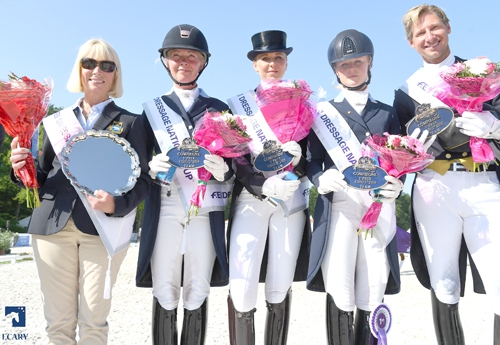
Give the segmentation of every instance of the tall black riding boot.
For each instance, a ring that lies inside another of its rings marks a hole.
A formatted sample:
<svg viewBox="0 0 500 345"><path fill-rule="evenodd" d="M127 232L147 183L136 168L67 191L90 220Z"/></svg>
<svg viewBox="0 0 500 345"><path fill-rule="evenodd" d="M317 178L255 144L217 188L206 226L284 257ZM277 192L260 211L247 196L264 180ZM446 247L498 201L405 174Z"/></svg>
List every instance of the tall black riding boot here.
<svg viewBox="0 0 500 345"><path fill-rule="evenodd" d="M291 301L291 288L285 298L281 303L273 304L266 301L267 311L264 343L266 345L286 345L288 332Z"/></svg>
<svg viewBox="0 0 500 345"><path fill-rule="evenodd" d="M431 288L431 295L432 307L435 331L437 340L439 345L461 345L465 344L464 336L459 314L458 303L454 304L446 304L439 301L436 296L434 291Z"/></svg>
<svg viewBox="0 0 500 345"><path fill-rule="evenodd" d="M331 295L327 293L326 308L326 319L327 337L328 345L353 345L353 312L344 311L339 309L336 305Z"/></svg>
<svg viewBox="0 0 500 345"><path fill-rule="evenodd" d="M255 308L247 312L240 312L235 309L233 302L230 295L228 297L228 309L229 329L230 345L255 345L255 337L254 314L256 310Z"/></svg>
<svg viewBox="0 0 500 345"><path fill-rule="evenodd" d="M358 308L356 311L354 326L355 338L354 345L374 345L378 344L378 340L375 338L371 332L370 325L370 320L371 312L362 310Z"/></svg>
<svg viewBox="0 0 500 345"><path fill-rule="evenodd" d="M208 297L200 307L194 310L190 310L184 309L184 314L182 331L181 336L181 345L202 345L205 343L206 331L208 312Z"/></svg>
<svg viewBox="0 0 500 345"><path fill-rule="evenodd" d="M500 315L496 315L495 313L494 320L494 345L500 345Z"/></svg>
<svg viewBox="0 0 500 345"><path fill-rule="evenodd" d="M167 310L162 307L158 301L156 297L153 298L152 321L152 345L177 345L178 338L177 323L177 309Z"/></svg>

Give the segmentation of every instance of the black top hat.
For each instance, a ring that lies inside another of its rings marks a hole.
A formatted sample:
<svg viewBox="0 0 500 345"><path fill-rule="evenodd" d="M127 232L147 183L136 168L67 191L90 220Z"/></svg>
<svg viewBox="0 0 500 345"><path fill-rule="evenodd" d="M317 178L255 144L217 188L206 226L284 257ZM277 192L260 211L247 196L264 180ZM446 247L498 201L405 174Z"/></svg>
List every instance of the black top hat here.
<svg viewBox="0 0 500 345"><path fill-rule="evenodd" d="M258 33L252 36L251 41L252 39L253 49L247 55L248 58L253 61L258 54L269 52L284 52L287 56L292 52L293 48L292 47L286 48L286 41L287 35L285 32L277 30L271 30Z"/></svg>

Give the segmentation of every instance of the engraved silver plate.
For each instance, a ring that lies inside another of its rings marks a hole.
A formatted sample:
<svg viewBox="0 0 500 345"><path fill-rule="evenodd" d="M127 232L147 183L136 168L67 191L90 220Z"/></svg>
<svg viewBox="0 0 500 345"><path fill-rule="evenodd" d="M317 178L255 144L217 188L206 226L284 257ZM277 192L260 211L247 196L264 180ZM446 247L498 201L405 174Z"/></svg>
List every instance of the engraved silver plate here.
<svg viewBox="0 0 500 345"><path fill-rule="evenodd" d="M139 157L128 141L108 131L87 130L87 131L72 136L61 153L61 163L63 172L67 177L75 188L85 194L89 195L93 195L95 190L103 190L114 196L121 196L133 188L141 172Z"/></svg>

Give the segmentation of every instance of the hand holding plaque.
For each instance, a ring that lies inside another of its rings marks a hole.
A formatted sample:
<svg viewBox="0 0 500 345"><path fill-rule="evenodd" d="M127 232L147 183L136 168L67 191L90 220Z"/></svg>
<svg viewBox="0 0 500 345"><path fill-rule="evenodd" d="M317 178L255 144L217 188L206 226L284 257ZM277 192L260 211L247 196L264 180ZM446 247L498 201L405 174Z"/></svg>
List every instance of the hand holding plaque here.
<svg viewBox="0 0 500 345"><path fill-rule="evenodd" d="M360 157L357 163L344 169L343 173L348 186L355 189L362 190L373 190L384 186L387 182L385 179L387 172L375 164L375 159L368 157Z"/></svg>
<svg viewBox="0 0 500 345"><path fill-rule="evenodd" d="M268 140L264 145L263 151L256 157L253 164L255 168L259 171L264 172L269 172L281 170L291 164L294 158L294 155L288 152L285 152L282 148L278 146L276 141L272 140Z"/></svg>
<svg viewBox="0 0 500 345"><path fill-rule="evenodd" d="M178 168L189 169L198 169L204 166L205 155L210 154L210 153L206 148L196 145L196 141L191 138L185 138L180 146L175 147L171 149L166 153L169 158L169 163L174 166Z"/></svg>
<svg viewBox="0 0 500 345"><path fill-rule="evenodd" d="M431 105L427 103L423 103L416 108L416 112L415 117L406 124L407 130L408 133L412 133L416 128L420 128L421 132L427 130L430 136L436 135L442 132L448 128L453 121L454 117L453 111L449 108L445 107L441 107L431 108Z"/></svg>

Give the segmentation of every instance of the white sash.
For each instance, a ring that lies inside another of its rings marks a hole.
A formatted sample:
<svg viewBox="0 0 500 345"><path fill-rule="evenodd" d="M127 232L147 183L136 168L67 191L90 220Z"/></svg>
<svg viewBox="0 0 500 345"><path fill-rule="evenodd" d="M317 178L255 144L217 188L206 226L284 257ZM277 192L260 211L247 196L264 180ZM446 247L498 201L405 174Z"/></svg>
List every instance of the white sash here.
<svg viewBox="0 0 500 345"><path fill-rule="evenodd" d="M335 107L330 102L321 102L317 104L317 115L311 127L314 131L334 162L338 170L342 171L349 166L356 164L357 160L361 155L361 146L356 136Z"/></svg>
<svg viewBox="0 0 500 345"><path fill-rule="evenodd" d="M431 93L431 86L434 84L433 79L436 79L436 76L429 71L426 71L423 67L418 70L410 77L406 81L400 88L404 92L413 99L420 104L426 103L430 104L432 108L439 107L449 107L436 97Z"/></svg>
<svg viewBox="0 0 500 345"><path fill-rule="evenodd" d="M161 97L156 98L143 104L144 110L153 130L156 139L162 152L166 152L171 148L179 146L183 139L190 137L189 133L181 116L175 112L163 101ZM199 211L200 214L215 211L223 211L227 205L234 180L221 182L217 181L208 181L205 197L202 206ZM178 190L186 213L187 214L190 204L190 199L198 184L198 170L178 169L175 172L173 183ZM208 197L213 195L215 197Z"/></svg>
<svg viewBox="0 0 500 345"><path fill-rule="evenodd" d="M311 127L314 131L325 148L339 171L342 171L349 166L354 165L361 156L361 144L348 124L335 107L329 102L324 101L317 104L317 115ZM359 203L365 206L365 212L373 201L368 191L355 190L351 190L357 198ZM391 208L384 205L379 217L389 221L392 216L391 212ZM382 243L387 243L384 233L377 224L374 233Z"/></svg>
<svg viewBox="0 0 500 345"><path fill-rule="evenodd" d="M247 128L247 132L252 139L251 147L253 157L257 156L263 149L263 144L269 140L275 140L279 146L281 144L265 119L255 100L255 92L248 91L237 95L227 100L233 114L240 116ZM300 179L301 184L292 196L286 201L279 201L284 212L287 217L297 212L302 211L308 208L309 200L309 195L310 181L305 177ZM263 174L266 178L276 174L275 172Z"/></svg>
<svg viewBox="0 0 500 345"><path fill-rule="evenodd" d="M233 113L240 116L247 128L247 132L252 139L252 151L255 156L262 152L264 143L270 140L275 140L279 146L281 144L265 119L255 100L255 92L251 91L247 91L229 99L228 98L228 103Z"/></svg>
<svg viewBox="0 0 500 345"><path fill-rule="evenodd" d="M77 194L82 202L99 234L99 236L106 248L109 255L108 270L106 274L104 293L104 298L109 300L110 294L110 268L112 256L124 249L129 245L135 219L137 209L135 208L124 217L109 217L103 212L92 208L87 198L84 194L77 190ZM60 161L61 159L61 153L67 142L73 135L84 132L73 111L70 107L43 119L44 127L55 153Z"/></svg>

